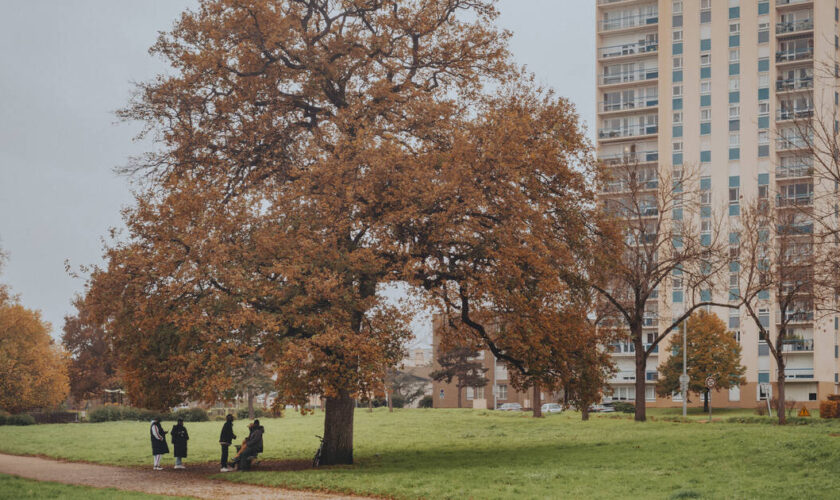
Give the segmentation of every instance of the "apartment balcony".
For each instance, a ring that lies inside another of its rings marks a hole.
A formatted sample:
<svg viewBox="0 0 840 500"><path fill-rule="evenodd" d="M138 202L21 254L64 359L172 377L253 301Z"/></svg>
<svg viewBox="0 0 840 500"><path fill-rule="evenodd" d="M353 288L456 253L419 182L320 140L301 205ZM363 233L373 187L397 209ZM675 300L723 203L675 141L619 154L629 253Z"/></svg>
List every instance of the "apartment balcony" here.
<svg viewBox="0 0 840 500"><path fill-rule="evenodd" d="M609 345L609 350L612 355L617 356L635 356L635 345L630 342L618 342ZM659 351L659 346L658 345L653 348L652 353L657 355ZM650 348L650 344L644 344L645 351Z"/></svg>
<svg viewBox="0 0 840 500"><path fill-rule="evenodd" d="M615 166L625 164L633 165L633 164L656 163L658 160L658 151L649 151L621 153L612 155L600 156L599 158L606 166Z"/></svg>
<svg viewBox="0 0 840 500"><path fill-rule="evenodd" d="M633 383L636 381L636 376L635 371L619 371L612 375L612 377L608 382L612 384ZM647 371L645 378L646 383L656 383L658 376L658 371Z"/></svg>
<svg viewBox="0 0 840 500"><path fill-rule="evenodd" d="M814 368L786 368L785 371L785 378L787 382L795 382L800 381L809 382L813 381L814 377ZM777 369L776 373L777 381L779 373Z"/></svg>
<svg viewBox="0 0 840 500"><path fill-rule="evenodd" d="M800 224L777 225L777 231L779 235L786 237L804 236L811 237L814 231L814 223L802 223Z"/></svg>
<svg viewBox="0 0 840 500"><path fill-rule="evenodd" d="M792 7L796 7L804 5L812 5L814 0L776 0L776 8Z"/></svg>
<svg viewBox="0 0 840 500"><path fill-rule="evenodd" d="M658 23L658 15L640 14L638 15L628 16L617 18L600 20L598 27L599 33L602 33L639 28L657 27Z"/></svg>
<svg viewBox="0 0 840 500"><path fill-rule="evenodd" d="M599 80L599 84L602 86L617 86L638 83L646 83L658 80L658 68L653 68L649 69L639 70L617 73L600 75Z"/></svg>
<svg viewBox="0 0 840 500"><path fill-rule="evenodd" d="M808 149L810 141L800 137L785 138L776 138L776 151L788 151L801 150Z"/></svg>
<svg viewBox="0 0 840 500"><path fill-rule="evenodd" d="M808 31L812 31L814 27L813 19L805 19L793 22L777 23L776 26L776 32L777 36L788 34L796 34Z"/></svg>
<svg viewBox="0 0 840 500"><path fill-rule="evenodd" d="M616 113L624 111L649 110L658 107L658 98L643 98L645 97L631 100L619 102L603 102L599 103L599 108L601 113Z"/></svg>
<svg viewBox="0 0 840 500"><path fill-rule="evenodd" d="M791 197L787 197L777 196L776 203L777 208L790 208L805 207L812 206L814 200L813 193L808 195L799 196Z"/></svg>
<svg viewBox="0 0 840 500"><path fill-rule="evenodd" d="M597 0L597 6L620 6L636 4L641 3L650 3L650 0Z"/></svg>
<svg viewBox="0 0 840 500"><path fill-rule="evenodd" d="M631 193L631 187L633 191L655 191L658 187L658 180L656 179L646 181L637 181L635 185L625 181L611 181L606 184L602 190L602 193L614 194L623 193Z"/></svg>
<svg viewBox="0 0 840 500"><path fill-rule="evenodd" d="M648 315L650 316L644 316L642 324L643 328L654 328L658 327L658 316ZM655 208L648 207L647 210L651 210L657 213L653 215L658 214L658 210L654 207Z"/></svg>
<svg viewBox="0 0 840 500"><path fill-rule="evenodd" d="M658 42L639 41L639 42L603 47L599 49L599 58L603 60L629 57L634 56L654 54L658 51Z"/></svg>
<svg viewBox="0 0 840 500"><path fill-rule="evenodd" d="M633 126L616 129L599 129L599 140L604 141L625 139L656 135L658 132L658 126L654 125L647 125L643 126Z"/></svg>
<svg viewBox="0 0 840 500"><path fill-rule="evenodd" d="M781 109L777 110L777 115L776 117L777 121L787 121L794 120L807 119L813 117L814 113L814 109L812 106L807 108Z"/></svg>
<svg viewBox="0 0 840 500"><path fill-rule="evenodd" d="M807 48L791 51L776 52L776 63L780 64L813 59L814 50L812 46Z"/></svg>
<svg viewBox="0 0 840 500"><path fill-rule="evenodd" d="M782 347L782 352L787 353L814 353L814 339L793 339L791 340L783 340Z"/></svg>
<svg viewBox="0 0 840 500"><path fill-rule="evenodd" d="M777 167L775 174L777 180L785 179L808 178L813 176L814 171L813 164L802 164L784 165Z"/></svg>
<svg viewBox="0 0 840 500"><path fill-rule="evenodd" d="M813 89L813 77L808 78L802 78L779 80L776 81L776 86L777 92L790 92L802 90Z"/></svg>
<svg viewBox="0 0 840 500"><path fill-rule="evenodd" d="M788 312L786 316L788 320L787 323L788 325L793 324L806 324L813 323L814 317L814 313L811 311L799 311L795 312ZM776 315L777 324L782 325L781 315L778 311Z"/></svg>

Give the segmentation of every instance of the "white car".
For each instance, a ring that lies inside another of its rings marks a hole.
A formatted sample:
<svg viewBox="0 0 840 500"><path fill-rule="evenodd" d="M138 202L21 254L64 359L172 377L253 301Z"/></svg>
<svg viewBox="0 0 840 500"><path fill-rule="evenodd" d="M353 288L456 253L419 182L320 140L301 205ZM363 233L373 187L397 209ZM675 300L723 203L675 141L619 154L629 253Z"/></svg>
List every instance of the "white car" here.
<svg viewBox="0 0 840 500"><path fill-rule="evenodd" d="M541 412L550 414L555 413L562 413L563 409L562 405L555 403L549 403L541 405Z"/></svg>
<svg viewBox="0 0 840 500"><path fill-rule="evenodd" d="M520 411L523 409L522 408L521 404L517 403L505 403L498 407L499 412L500 411Z"/></svg>

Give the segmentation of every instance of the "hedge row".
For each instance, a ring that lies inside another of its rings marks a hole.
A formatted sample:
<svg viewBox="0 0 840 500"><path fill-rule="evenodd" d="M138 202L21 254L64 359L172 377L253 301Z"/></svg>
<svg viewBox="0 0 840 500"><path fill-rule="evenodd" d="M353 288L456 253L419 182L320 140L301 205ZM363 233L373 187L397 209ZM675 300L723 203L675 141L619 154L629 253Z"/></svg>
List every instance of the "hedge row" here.
<svg viewBox="0 0 840 500"><path fill-rule="evenodd" d="M34 425L36 422L34 418L30 415L24 414L12 415L6 412L0 411L0 426L5 425L15 425L19 426L28 425Z"/></svg>
<svg viewBox="0 0 840 500"><path fill-rule="evenodd" d="M88 412L87 418L88 422L96 423L100 422L129 420L132 421L149 421L155 418L158 418L163 421L174 421L181 417L188 422L208 421L209 420L206 410L199 408L192 408L179 410L173 413L165 412L121 406L104 406Z"/></svg>

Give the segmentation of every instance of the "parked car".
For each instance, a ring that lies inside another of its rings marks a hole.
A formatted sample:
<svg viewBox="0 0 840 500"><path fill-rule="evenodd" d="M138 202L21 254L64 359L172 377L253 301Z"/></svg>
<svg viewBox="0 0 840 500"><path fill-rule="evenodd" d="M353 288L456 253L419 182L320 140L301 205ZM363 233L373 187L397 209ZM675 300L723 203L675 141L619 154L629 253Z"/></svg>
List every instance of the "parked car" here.
<svg viewBox="0 0 840 500"><path fill-rule="evenodd" d="M615 412L615 408L614 408L612 403L603 403L601 404L597 404L592 406L589 411L593 412L604 413Z"/></svg>
<svg viewBox="0 0 840 500"><path fill-rule="evenodd" d="M521 404L517 403L504 403L498 407L498 410L503 411L522 411L522 407Z"/></svg>
<svg viewBox="0 0 840 500"><path fill-rule="evenodd" d="M555 403L549 403L541 405L541 413L562 413L563 409L562 405Z"/></svg>

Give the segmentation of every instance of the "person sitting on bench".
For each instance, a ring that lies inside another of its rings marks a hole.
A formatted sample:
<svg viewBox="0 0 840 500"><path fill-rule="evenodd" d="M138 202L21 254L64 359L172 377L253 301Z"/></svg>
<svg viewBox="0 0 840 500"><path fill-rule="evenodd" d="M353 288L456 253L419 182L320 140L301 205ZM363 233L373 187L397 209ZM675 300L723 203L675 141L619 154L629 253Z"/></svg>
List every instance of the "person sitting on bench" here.
<svg viewBox="0 0 840 500"><path fill-rule="evenodd" d="M261 426L258 418L249 426L250 432L232 463L235 469L242 470L248 470L256 456L263 451L263 441L264 427Z"/></svg>

